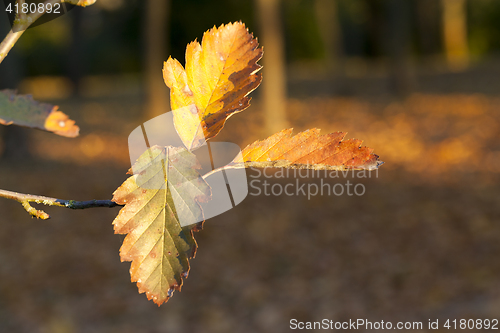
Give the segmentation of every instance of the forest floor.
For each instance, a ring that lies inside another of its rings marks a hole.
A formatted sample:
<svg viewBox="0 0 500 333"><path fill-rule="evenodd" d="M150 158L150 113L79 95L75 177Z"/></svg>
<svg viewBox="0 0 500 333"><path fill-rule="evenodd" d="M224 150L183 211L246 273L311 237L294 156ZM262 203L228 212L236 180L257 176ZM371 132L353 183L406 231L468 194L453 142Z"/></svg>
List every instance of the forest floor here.
<svg viewBox="0 0 500 333"><path fill-rule="evenodd" d="M351 177L338 179L313 177L298 179L306 184L362 183L366 189L365 195L269 196L251 194L237 207L206 222L204 229L196 235L199 249L182 290L160 308L138 293L135 285L130 282L129 263L120 263L118 252L123 236L113 234L111 223L120 209L97 208L78 211L49 207L50 221L32 220L17 202L0 200L0 332L61 333L248 332L289 332L289 320L319 321L325 318L337 321L357 320L423 322L425 332L428 320L465 319L499 319L500 312L500 95L459 90L453 91L421 91L402 99L370 95L346 97L304 97L288 100L289 122L296 132L313 127L321 128L323 132L348 131L347 138L363 139L385 163L370 179ZM126 179L130 164L127 145L128 134L142 122L143 101L135 96L118 95L107 98L59 100L60 108L76 120L81 129L80 138L68 139L37 131L26 131L30 138L31 162L0 160L0 189L78 200L110 199L114 190ZM263 133L263 118L258 99L249 109L229 119L219 138L243 146L272 133ZM294 183L296 178L262 179L274 184Z"/></svg>

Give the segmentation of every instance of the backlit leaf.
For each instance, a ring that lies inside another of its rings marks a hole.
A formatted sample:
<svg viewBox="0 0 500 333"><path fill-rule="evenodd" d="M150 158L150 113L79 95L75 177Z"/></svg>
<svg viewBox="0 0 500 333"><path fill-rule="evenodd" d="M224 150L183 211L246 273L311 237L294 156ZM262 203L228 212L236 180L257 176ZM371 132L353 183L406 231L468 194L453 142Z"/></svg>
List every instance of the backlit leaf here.
<svg viewBox="0 0 500 333"><path fill-rule="evenodd" d="M94 4L97 1L95 0L61 0L61 2L64 2L79 6L84 7Z"/></svg>
<svg viewBox="0 0 500 333"><path fill-rule="evenodd" d="M181 290L183 279L187 277L189 270L189 259L195 256L197 245L192 233L202 228L203 214L198 202L207 202L211 194L210 188L197 171L200 167L194 155L183 148L164 147L154 146L141 155L132 168L134 175L130 177L114 192L113 201L124 206L120 211L113 223L116 234L127 234L120 249L121 261L132 261L130 271L132 282L136 282L140 293L145 292L149 299L160 305L168 300L174 290Z"/></svg>
<svg viewBox="0 0 500 333"><path fill-rule="evenodd" d="M373 149L366 147L360 147L362 141L355 139L343 140L347 133L337 132L324 135L320 135L320 129L310 129L292 136L292 129L286 129L264 140L255 142L244 149L241 154L230 164L234 167L274 167L325 170L366 169L370 170L378 168L383 162L378 160L378 156L372 153Z"/></svg>
<svg viewBox="0 0 500 333"><path fill-rule="evenodd" d="M40 129L52 132L59 135L69 137L76 137L79 133L79 128L73 120L69 119L67 115L62 112L57 110L59 107L44 103L36 102L30 95L18 95L12 90L0 90L0 124L7 125L12 124Z"/></svg>
<svg viewBox="0 0 500 333"><path fill-rule="evenodd" d="M262 67L256 63L261 58L263 53L262 48L258 48L258 43L240 21L211 29L204 34L201 45L196 41L189 44L186 51L186 69L175 59L170 58L164 64L163 74L166 85L171 89L171 106L174 116L174 125L185 146L191 150L203 145L205 141L217 135L224 125L227 118L235 113L243 111L249 106L250 98L246 96L259 86L262 78L261 74L256 72Z"/></svg>

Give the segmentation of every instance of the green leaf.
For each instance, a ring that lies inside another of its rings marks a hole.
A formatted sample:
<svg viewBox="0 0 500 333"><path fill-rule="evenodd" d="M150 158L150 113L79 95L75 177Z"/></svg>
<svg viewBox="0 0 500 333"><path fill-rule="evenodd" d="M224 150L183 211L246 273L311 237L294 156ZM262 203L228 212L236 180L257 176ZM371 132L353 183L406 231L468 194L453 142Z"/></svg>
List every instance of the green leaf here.
<svg viewBox="0 0 500 333"><path fill-rule="evenodd" d="M168 300L175 289L180 291L183 281L189 273L189 259L195 256L197 245L192 232L202 229L203 215L199 202L209 201L211 194L210 188L197 171L200 166L195 156L184 148L162 147L154 146L141 155L132 168L134 175L130 177L114 192L113 202L124 205L113 223L116 234L127 234L120 250L121 261L132 261L130 270L132 282L136 282L140 293L145 292L149 299L160 305Z"/></svg>
<svg viewBox="0 0 500 333"><path fill-rule="evenodd" d="M57 110L58 106L37 102L29 95L17 95L15 91L11 90L0 90L0 124L7 125L11 124L39 129L49 131L62 136L71 137L76 137L79 133L79 128L73 120L69 119L67 115L62 112Z"/></svg>

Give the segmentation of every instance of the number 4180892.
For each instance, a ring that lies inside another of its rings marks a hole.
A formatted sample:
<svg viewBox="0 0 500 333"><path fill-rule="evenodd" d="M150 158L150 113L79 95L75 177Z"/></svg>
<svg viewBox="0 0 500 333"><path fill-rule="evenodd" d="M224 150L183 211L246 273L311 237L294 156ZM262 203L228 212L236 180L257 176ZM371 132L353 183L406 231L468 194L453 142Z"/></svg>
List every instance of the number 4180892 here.
<svg viewBox="0 0 500 333"><path fill-rule="evenodd" d="M61 4L59 3L54 4L48 3L47 4L41 3L35 4L37 3L24 3L20 7L17 1L13 7L10 2L6 8L6 11L10 13L14 12L17 13L22 13L26 14L30 13L30 14L38 12L39 13L53 13L60 14L60 10Z"/></svg>
<svg viewBox="0 0 500 333"><path fill-rule="evenodd" d="M452 320L448 319L444 325L445 328L450 329L494 329L498 330L498 319L475 319L477 320L471 319L461 319L457 321L457 319Z"/></svg>

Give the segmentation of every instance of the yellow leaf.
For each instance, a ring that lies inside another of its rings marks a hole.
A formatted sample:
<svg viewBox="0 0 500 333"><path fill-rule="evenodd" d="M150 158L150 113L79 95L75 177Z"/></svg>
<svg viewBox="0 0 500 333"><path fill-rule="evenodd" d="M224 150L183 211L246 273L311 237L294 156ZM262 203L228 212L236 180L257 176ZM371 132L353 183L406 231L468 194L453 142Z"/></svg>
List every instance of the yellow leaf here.
<svg viewBox="0 0 500 333"><path fill-rule="evenodd" d="M61 2L64 2L79 6L84 7L94 4L97 1L95 0L61 0Z"/></svg>
<svg viewBox="0 0 500 333"><path fill-rule="evenodd" d="M113 194L113 201L124 206L120 211L113 223L116 234L127 234L120 249L121 261L132 261L130 272L132 282L136 282L140 293L146 292L148 299L160 305L168 300L172 295L174 290L180 290L189 270L189 259L195 256L197 245L192 232L202 229L203 213L198 203L209 200L211 193L210 188L197 172L200 166L194 155L183 148L153 146L140 156L133 168L135 174L127 179Z"/></svg>
<svg viewBox="0 0 500 333"><path fill-rule="evenodd" d="M243 111L249 106L250 98L246 96L259 86L262 78L261 74L257 72L262 68L257 62L262 56L263 52L262 48L258 48L258 42L240 21L211 29L204 34L201 45L196 41L189 44L186 51L186 66L185 70L177 60L170 58L164 64L163 74L166 85L171 89L171 106L174 116L174 125L185 146L190 150L200 147L207 140L217 135L223 127L227 118L235 113Z"/></svg>

